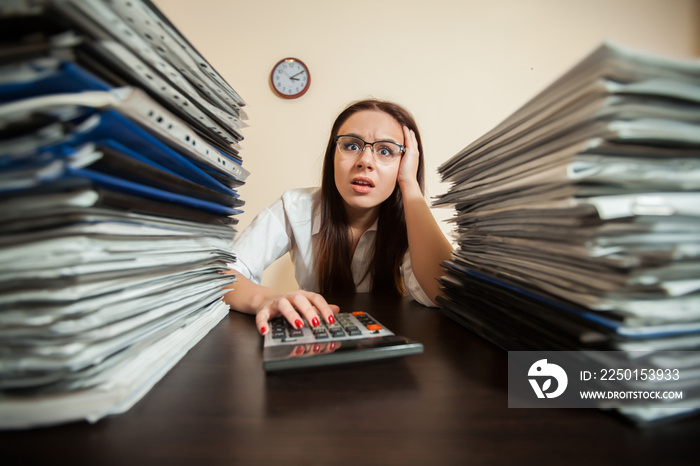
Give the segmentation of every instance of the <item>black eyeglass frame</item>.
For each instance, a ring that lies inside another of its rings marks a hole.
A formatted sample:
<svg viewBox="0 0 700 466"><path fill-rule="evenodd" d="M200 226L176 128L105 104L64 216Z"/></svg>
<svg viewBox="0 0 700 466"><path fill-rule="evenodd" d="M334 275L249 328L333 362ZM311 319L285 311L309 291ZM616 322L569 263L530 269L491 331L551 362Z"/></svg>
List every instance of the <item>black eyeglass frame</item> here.
<svg viewBox="0 0 700 466"><path fill-rule="evenodd" d="M371 143L367 142L360 138L354 135L337 135L334 139L335 144L338 148L338 150L342 152L338 144L339 139L343 137L350 137L358 140L362 142L363 144L362 148L359 153L362 153L367 145L371 146L372 153L375 155L374 144L381 143L388 143L393 144L399 147L399 155L405 153L406 148L404 145L397 143L393 141L385 140L376 141Z"/></svg>

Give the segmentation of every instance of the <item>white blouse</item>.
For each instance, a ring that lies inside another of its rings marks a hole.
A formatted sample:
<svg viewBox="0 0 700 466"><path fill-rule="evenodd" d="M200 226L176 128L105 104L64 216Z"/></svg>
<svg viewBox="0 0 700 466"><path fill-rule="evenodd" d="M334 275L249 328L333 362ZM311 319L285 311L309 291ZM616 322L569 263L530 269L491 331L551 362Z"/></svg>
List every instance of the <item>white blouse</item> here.
<svg viewBox="0 0 700 466"><path fill-rule="evenodd" d="M289 252L294 265L296 281L301 289L318 293L318 282L314 268L313 237L320 232L320 188L307 188L286 191L276 202L258 214L248 227L234 240L233 248L238 260L230 266L255 283L261 284L263 271L276 260ZM365 273L370 261L376 234L377 221L360 238L352 259L351 268L357 292L369 292L371 288L370 274ZM407 250L400 268L400 272L409 295L418 302L426 306L434 306L420 286L412 270L409 254Z"/></svg>

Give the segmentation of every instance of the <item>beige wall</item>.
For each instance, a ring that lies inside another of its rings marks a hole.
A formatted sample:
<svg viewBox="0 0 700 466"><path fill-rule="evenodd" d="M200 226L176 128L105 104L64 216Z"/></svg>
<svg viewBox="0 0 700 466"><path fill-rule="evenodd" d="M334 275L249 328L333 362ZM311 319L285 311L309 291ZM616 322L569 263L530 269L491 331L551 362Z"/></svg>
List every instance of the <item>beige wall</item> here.
<svg viewBox="0 0 700 466"><path fill-rule="evenodd" d="M369 96L393 100L407 107L415 115L424 141L428 197L444 193L449 187L439 182L436 167L507 116L589 52L604 38L630 47L676 57L700 56L700 1L683 0L356 0L348 3L331 0L156 0L156 4L186 37L246 100L250 127L245 129L242 156L252 175L240 192L247 204L239 226L247 225L256 213L275 200L287 188L319 185L322 155L333 119L348 102ZM275 97L268 84L269 73L276 61L289 55L302 59L310 68L312 80L308 93L298 100L288 101ZM288 259L283 259L267 271L263 282L280 290L296 287ZM442 220L452 216L451 209L438 209L434 212L447 233L451 226Z"/></svg>

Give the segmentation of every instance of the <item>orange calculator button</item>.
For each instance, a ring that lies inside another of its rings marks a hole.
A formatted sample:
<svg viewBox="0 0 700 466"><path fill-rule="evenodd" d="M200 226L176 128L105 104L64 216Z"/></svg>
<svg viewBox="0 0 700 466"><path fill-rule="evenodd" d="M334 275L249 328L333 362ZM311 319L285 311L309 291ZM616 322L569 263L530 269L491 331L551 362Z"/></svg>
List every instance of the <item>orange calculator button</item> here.
<svg viewBox="0 0 700 466"><path fill-rule="evenodd" d="M365 313L361 311L357 311L359 312L353 312L352 314L355 316L365 315Z"/></svg>
<svg viewBox="0 0 700 466"><path fill-rule="evenodd" d="M380 330L382 329L381 325L375 324L370 324L366 326L368 330L374 331L375 330Z"/></svg>

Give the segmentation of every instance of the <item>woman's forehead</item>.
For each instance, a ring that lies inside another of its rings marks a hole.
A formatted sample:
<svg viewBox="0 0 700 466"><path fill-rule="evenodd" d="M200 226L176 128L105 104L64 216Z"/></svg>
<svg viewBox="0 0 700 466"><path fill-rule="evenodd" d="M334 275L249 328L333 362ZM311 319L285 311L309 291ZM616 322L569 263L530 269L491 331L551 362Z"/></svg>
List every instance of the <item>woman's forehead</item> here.
<svg viewBox="0 0 700 466"><path fill-rule="evenodd" d="M370 110L363 110L351 115L340 127L339 134L354 134L363 137L385 138L396 139L402 139L403 135L401 126L394 117L382 111Z"/></svg>

